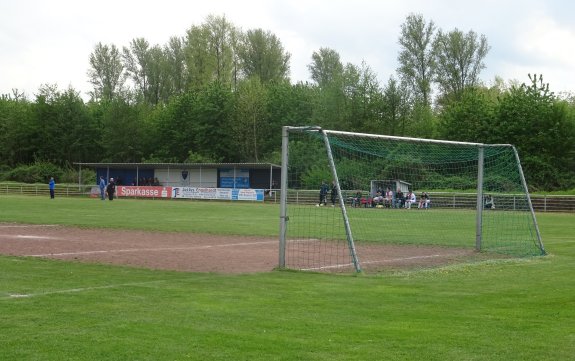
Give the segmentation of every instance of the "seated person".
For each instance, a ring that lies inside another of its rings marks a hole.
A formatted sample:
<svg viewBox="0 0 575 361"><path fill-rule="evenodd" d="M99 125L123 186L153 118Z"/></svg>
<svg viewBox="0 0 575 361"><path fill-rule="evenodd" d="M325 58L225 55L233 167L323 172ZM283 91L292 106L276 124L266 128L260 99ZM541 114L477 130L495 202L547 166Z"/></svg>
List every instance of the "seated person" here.
<svg viewBox="0 0 575 361"><path fill-rule="evenodd" d="M351 202L352 207L359 207L362 196L362 195L361 191L357 191L355 195L352 198L352 204Z"/></svg>
<svg viewBox="0 0 575 361"><path fill-rule="evenodd" d="M402 208L404 207L405 199L403 192L402 193L401 189L398 189L396 193L395 204L395 208Z"/></svg>
<svg viewBox="0 0 575 361"><path fill-rule="evenodd" d="M376 195L372 200L372 207L376 207L376 206L381 204L384 202L384 198L381 192L382 191L377 191Z"/></svg>
<svg viewBox="0 0 575 361"><path fill-rule="evenodd" d="M405 208L410 209L411 207L411 205L416 203L416 194L411 191L409 191L406 197L406 201Z"/></svg>
<svg viewBox="0 0 575 361"><path fill-rule="evenodd" d="M484 208L487 209L495 209L494 201L492 196L490 195L486 195L484 198Z"/></svg>
<svg viewBox="0 0 575 361"><path fill-rule="evenodd" d="M422 209L426 209L430 207L429 206L430 201L429 196L426 192L422 192L422 195L421 195L418 208Z"/></svg>
<svg viewBox="0 0 575 361"><path fill-rule="evenodd" d="M393 202L393 193L389 187L388 187L386 192L384 202L385 200L385 206L386 208L390 208L392 206Z"/></svg>

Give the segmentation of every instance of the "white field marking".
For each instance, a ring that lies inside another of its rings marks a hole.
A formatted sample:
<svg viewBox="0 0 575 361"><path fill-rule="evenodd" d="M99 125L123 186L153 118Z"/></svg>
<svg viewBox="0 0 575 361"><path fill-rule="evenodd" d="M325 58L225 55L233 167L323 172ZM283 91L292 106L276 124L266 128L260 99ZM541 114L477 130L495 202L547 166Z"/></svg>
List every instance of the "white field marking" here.
<svg viewBox="0 0 575 361"><path fill-rule="evenodd" d="M28 228L47 227L54 227L58 225L18 225L4 224L0 224L0 228Z"/></svg>
<svg viewBox="0 0 575 361"><path fill-rule="evenodd" d="M287 240L287 242L292 243L298 243L315 242L319 242L322 240L318 239L294 239L292 240Z"/></svg>
<svg viewBox="0 0 575 361"><path fill-rule="evenodd" d="M274 244L278 241L263 241L261 242L247 242L230 244L212 245L199 246L187 247L179 247L151 248L142 248L110 250L83 251L77 252L51 253L46 254L42 254L26 255L28 257L43 257L66 256L83 255L96 254L117 253L140 252L168 251L187 250L198 250L214 248L232 247L241 246L247 246L265 244Z"/></svg>
<svg viewBox="0 0 575 361"><path fill-rule="evenodd" d="M55 237L46 236L30 235L16 235L4 234L0 234L0 238L8 238L27 239L59 239Z"/></svg>
<svg viewBox="0 0 575 361"><path fill-rule="evenodd" d="M416 259L422 259L440 257L452 256L456 256L456 254L445 254L443 255L438 254L434 255L418 256L391 259L386 260L374 261L360 261L360 265L369 264L385 263L401 261L406 261ZM324 266L301 269L301 270L306 271L320 270L325 269L329 269L354 266L353 262L348 264Z"/></svg>
<svg viewBox="0 0 575 361"><path fill-rule="evenodd" d="M42 292L38 293L22 294L9 294L6 296L0 297L0 299L28 298L33 297L56 294L73 293L95 290L115 288L121 287L132 286L137 286L150 284L157 283L165 282L168 280L156 280L154 281L138 282L119 284L102 286L88 287L77 288L58 290Z"/></svg>

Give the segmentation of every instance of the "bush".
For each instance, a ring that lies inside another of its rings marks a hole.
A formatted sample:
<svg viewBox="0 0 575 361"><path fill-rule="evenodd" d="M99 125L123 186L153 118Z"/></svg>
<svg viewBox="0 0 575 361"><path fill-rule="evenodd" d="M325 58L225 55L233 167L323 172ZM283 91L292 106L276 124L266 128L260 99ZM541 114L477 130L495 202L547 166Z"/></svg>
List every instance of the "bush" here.
<svg viewBox="0 0 575 361"><path fill-rule="evenodd" d="M59 181L62 177L63 171L57 166L48 162L37 161L30 165L22 165L13 169L7 173L7 180L26 183L46 183L52 177Z"/></svg>
<svg viewBox="0 0 575 361"><path fill-rule="evenodd" d="M37 161L30 165L21 165L13 169L0 168L0 180L5 180L26 183L47 183L51 177L54 177L57 183L78 183L79 178L79 174L78 170L69 167L61 168L49 162ZM96 179L96 174L94 170L90 169L82 169L82 184L92 184Z"/></svg>

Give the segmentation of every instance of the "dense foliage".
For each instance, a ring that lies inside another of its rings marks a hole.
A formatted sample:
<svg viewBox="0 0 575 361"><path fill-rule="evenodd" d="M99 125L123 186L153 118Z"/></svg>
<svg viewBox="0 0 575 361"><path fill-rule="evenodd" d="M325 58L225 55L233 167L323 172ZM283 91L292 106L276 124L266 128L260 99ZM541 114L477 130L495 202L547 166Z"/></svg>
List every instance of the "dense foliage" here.
<svg viewBox="0 0 575 361"><path fill-rule="evenodd" d="M398 73L382 85L368 64L344 64L335 50L324 47L312 54L309 66L311 82L292 84L289 79L289 55L275 35L260 29L243 32L224 18L211 16L202 25L190 27L185 37L174 37L164 46L150 44L144 39L135 39L121 50L114 45L97 44L90 57L88 77L94 88L87 103L73 87L63 91L52 85L43 85L32 100L18 92L0 97L0 178L27 181L38 181L11 171L19 167L37 164L52 164L64 172L75 162L280 162L281 126L316 125L336 130L490 143L512 143L518 148L529 184L536 189L552 190L575 188L575 102L569 97L555 95L541 77L531 76L526 83L508 87L500 81L489 88L477 80L488 48L487 39L472 32L437 30L434 24L417 15L410 15L402 27ZM468 55L466 78L448 65L463 58L462 52ZM425 63L414 62L424 55ZM437 93L434 101L429 95Z"/></svg>

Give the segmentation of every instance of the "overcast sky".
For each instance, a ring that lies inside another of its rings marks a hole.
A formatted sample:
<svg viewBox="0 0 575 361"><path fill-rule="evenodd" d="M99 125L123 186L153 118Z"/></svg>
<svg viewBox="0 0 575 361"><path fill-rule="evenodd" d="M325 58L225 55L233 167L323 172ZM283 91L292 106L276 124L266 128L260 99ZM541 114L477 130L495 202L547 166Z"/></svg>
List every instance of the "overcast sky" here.
<svg viewBox="0 0 575 361"><path fill-rule="evenodd" d="M81 92L84 99L91 87L87 80L90 54L98 42L115 45L120 49L135 38L143 37L152 44L165 45L171 36L183 36L191 26L202 24L208 15L225 16L228 21L244 30L260 28L271 31L280 39L286 51L291 54L291 82L309 80L308 66L313 52L324 46L336 50L344 63L360 65L363 60L376 73L381 84L385 84L389 77L396 74L400 27L410 13L421 14L427 21L433 20L437 27L447 32L456 28L465 32L471 30L486 36L491 49L485 60L486 66L480 77L488 85L497 76L510 80L528 81L527 73L542 74L554 92L575 91L575 2L567 0L487 0L483 1L443 0L212 0L197 1L103 0L89 2L74 0L0 0L0 94L9 94L14 87L32 98L42 84L56 84L62 90L70 86Z"/></svg>

